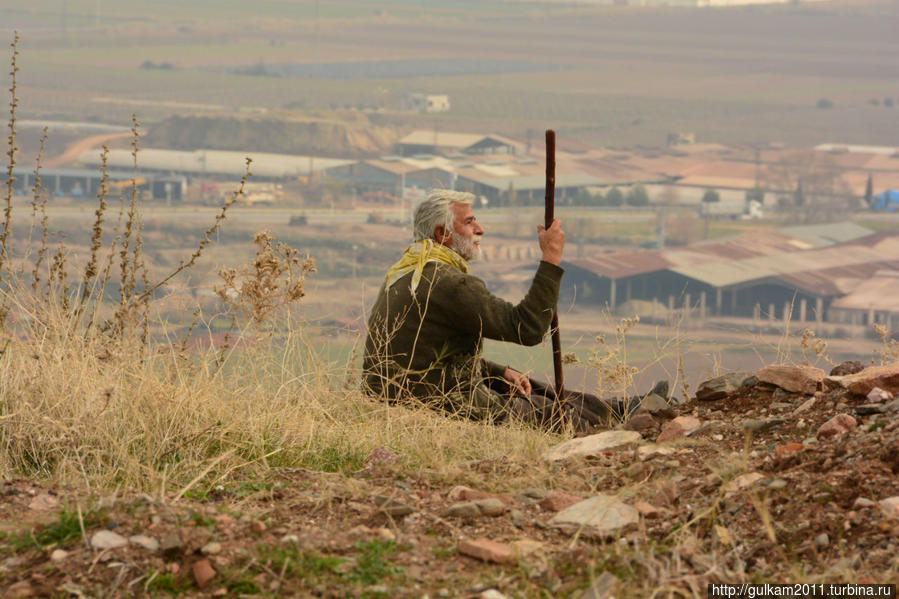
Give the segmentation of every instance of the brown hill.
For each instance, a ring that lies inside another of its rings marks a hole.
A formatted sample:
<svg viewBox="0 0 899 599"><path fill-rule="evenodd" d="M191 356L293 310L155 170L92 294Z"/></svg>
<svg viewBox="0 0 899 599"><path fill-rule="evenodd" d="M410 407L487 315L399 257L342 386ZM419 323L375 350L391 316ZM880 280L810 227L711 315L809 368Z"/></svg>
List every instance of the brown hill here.
<svg viewBox="0 0 899 599"><path fill-rule="evenodd" d="M350 123L338 120L281 118L273 116L206 116L182 115L168 118L153 125L146 138L146 145L183 150L192 150L200 148L223 150L242 150L262 152L297 154L308 154L339 157L359 157L388 152L397 139L397 135L392 128L374 126L363 116Z"/></svg>

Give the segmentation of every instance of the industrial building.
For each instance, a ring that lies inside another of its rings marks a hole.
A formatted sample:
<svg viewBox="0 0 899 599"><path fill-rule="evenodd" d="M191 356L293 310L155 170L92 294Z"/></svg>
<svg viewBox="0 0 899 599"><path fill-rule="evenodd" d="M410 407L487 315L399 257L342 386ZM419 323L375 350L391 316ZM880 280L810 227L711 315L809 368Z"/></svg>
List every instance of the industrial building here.
<svg viewBox="0 0 899 599"><path fill-rule="evenodd" d="M109 170L106 174L107 198L130 193L133 177L139 194L149 194L152 199L175 203L183 201L186 191L187 181L185 177L174 175L147 175L140 172L135 179L132 170ZM60 196L95 198L99 192L103 175L99 169L55 168L39 170L39 175L42 186L50 196ZM13 172L14 178L14 189L17 194L23 195L32 193L36 178L34 171L16 167Z"/></svg>
<svg viewBox="0 0 899 599"><path fill-rule="evenodd" d="M763 318L790 318L795 321L831 320L830 310L837 300L856 291L863 282L884 270L899 270L899 235L875 233L853 222L781 229L773 232L744 234L727 240L703 243L676 249L612 253L568 260L562 264L567 270L564 294L568 301L606 305L613 310L621 304L633 300L643 300L671 311L682 309L700 316L727 316Z"/></svg>

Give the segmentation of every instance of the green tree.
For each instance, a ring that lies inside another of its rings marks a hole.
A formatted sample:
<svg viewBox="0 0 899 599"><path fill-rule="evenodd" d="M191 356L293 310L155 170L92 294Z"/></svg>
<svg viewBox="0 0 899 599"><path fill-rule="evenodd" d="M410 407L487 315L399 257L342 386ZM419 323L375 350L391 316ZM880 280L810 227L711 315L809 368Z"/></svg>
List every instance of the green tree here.
<svg viewBox="0 0 899 599"><path fill-rule="evenodd" d="M747 202L752 201L757 201L762 204L764 200L764 191L759 187L757 186L753 188L746 191L745 198Z"/></svg>
<svg viewBox="0 0 899 599"><path fill-rule="evenodd" d="M720 201L720 193L713 189L707 189L704 194L701 201L704 203L716 203Z"/></svg>
<svg viewBox="0 0 899 599"><path fill-rule="evenodd" d="M646 206L650 203L649 196L646 190L642 185L638 184L630 189L627 195L627 204L633 206Z"/></svg>
<svg viewBox="0 0 899 599"><path fill-rule="evenodd" d="M613 187L606 193L605 197L604 204L608 206L621 206L624 202L624 195L617 187Z"/></svg>

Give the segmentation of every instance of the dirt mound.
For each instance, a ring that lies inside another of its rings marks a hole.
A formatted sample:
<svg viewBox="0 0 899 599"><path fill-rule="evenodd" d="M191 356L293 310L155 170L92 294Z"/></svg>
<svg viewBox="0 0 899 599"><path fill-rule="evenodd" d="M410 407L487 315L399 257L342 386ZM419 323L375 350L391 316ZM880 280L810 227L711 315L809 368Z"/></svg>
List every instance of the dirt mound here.
<svg viewBox="0 0 899 599"><path fill-rule="evenodd" d="M153 125L144 141L147 146L186 150L203 148L222 150L241 150L261 152L338 157L360 157L387 153L398 139L394 129L372 125L362 116L351 122L333 120L304 120L258 116L238 116L224 117L202 116L173 116Z"/></svg>
<svg viewBox="0 0 899 599"><path fill-rule="evenodd" d="M644 441L610 444L608 434L593 455L538 464L506 460L463 462L438 473L412 470L388 449L376 450L361 470L346 474L281 469L270 481L153 497L145 494L91 499L87 491L15 480L2 483L4 521L0 547L0 582L18 597L82 594L214 596L261 595L344 597L458 597L579 596L592 585L596 596L703 596L709 582L887 583L896 579L897 557L899 482L899 409L888 388L863 397L846 389L865 374L823 378L811 369L777 368L776 376L788 387L818 379L813 393L793 392L763 380L771 374L730 376L712 400L648 407L639 413ZM576 522L579 501L599 495L618 510L601 535L588 535L598 516L593 513L583 527L560 526L558 521ZM604 435L574 439L581 448ZM654 444L660 429L673 442Z"/></svg>

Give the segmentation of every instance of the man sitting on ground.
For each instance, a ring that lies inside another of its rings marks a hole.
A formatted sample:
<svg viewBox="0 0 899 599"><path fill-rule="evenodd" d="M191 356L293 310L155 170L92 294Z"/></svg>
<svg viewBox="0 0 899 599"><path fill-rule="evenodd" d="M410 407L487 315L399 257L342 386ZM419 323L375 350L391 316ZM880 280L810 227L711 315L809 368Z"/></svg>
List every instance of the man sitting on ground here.
<svg viewBox="0 0 899 599"><path fill-rule="evenodd" d="M622 416L594 396L575 392L564 393L564 418L560 418L554 391L516 370L481 358L484 338L532 346L541 342L551 323L552 312L557 303L563 270L560 265L566 237L557 218L548 229L538 225L538 241L543 256L527 294L516 306L491 294L483 281L469 273L469 262L477 260L484 231L472 212L473 194L446 190L431 190L414 215L414 243L405 250L401 259L390 268L370 314L363 366L366 391L392 401L414 399L441 410L469 418L499 421L516 419L554 429L563 421L569 421L575 430L583 431Z"/></svg>

